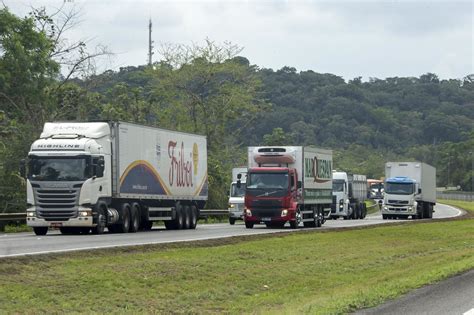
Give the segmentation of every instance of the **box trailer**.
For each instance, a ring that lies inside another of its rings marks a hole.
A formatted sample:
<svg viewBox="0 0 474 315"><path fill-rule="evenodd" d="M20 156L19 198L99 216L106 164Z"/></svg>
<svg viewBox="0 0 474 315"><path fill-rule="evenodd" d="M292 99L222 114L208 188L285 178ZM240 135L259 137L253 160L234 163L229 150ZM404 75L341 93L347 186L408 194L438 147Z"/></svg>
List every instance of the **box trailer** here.
<svg viewBox="0 0 474 315"><path fill-rule="evenodd" d="M382 209L382 215L384 219L397 218L406 218L410 216L414 219L432 218L433 212L433 208L436 203L436 169L426 163L414 162L387 162L385 168L384 199Z"/></svg>
<svg viewBox="0 0 474 315"><path fill-rule="evenodd" d="M167 229L195 229L200 210L204 207L208 193L207 164L207 144L204 136L156 128L118 121L112 122L58 122L46 123L40 138L32 144L24 170L27 180L27 224L33 227L36 234L45 235L50 227L58 228L65 234L87 233L91 230L98 234L103 233L106 226L110 232L135 232L140 229L150 230L154 221L163 220Z"/></svg>

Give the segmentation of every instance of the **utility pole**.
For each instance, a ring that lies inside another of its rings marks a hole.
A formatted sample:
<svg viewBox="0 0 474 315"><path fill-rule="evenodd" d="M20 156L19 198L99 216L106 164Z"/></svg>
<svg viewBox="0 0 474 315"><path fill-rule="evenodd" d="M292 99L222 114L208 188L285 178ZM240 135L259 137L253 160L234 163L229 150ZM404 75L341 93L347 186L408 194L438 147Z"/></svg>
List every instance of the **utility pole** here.
<svg viewBox="0 0 474 315"><path fill-rule="evenodd" d="M153 62L152 61L153 49L152 32L152 22L150 17L149 22L149 37L148 54L148 65L150 65L151 66Z"/></svg>

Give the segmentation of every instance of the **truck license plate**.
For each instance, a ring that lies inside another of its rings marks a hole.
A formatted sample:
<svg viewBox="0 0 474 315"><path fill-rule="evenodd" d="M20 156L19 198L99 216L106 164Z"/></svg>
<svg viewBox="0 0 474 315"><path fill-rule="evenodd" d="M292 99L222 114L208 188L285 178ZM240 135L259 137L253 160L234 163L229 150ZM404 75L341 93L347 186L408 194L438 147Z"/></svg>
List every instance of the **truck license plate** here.
<svg viewBox="0 0 474 315"><path fill-rule="evenodd" d="M271 221L271 218L267 217L263 217L261 220L265 222Z"/></svg>
<svg viewBox="0 0 474 315"><path fill-rule="evenodd" d="M56 223L51 223L51 227L55 228L62 227L62 223L60 222L54 222Z"/></svg>

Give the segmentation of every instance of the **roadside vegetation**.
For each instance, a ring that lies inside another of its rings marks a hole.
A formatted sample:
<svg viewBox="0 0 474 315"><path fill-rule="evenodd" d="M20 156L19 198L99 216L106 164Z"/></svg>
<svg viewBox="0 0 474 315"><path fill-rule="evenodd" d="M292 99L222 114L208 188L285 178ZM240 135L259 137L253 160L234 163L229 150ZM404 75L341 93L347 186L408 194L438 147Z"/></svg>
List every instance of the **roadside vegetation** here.
<svg viewBox="0 0 474 315"><path fill-rule="evenodd" d="M139 313L306 313L314 314L343 313L375 305L419 287L474 268L474 219L441 222L405 223L398 225L331 232L313 231L267 236L244 237L178 244L147 246L101 251L81 252L10 259L3 259L0 265L0 303L4 313L49 313L53 312L112 313L128 312ZM99 297L104 297L103 302L97 303Z"/></svg>
<svg viewBox="0 0 474 315"><path fill-rule="evenodd" d="M437 202L445 204L454 206L464 210L468 212L469 213L474 214L474 202L466 201L453 200L449 200L441 199L442 200L438 200Z"/></svg>

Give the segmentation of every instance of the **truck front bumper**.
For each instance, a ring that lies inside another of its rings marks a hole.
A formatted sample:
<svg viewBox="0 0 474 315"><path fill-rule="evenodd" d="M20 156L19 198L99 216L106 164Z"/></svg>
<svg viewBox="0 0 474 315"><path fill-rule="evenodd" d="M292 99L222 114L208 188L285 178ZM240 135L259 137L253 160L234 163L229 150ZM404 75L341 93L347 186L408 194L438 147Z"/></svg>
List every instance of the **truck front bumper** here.
<svg viewBox="0 0 474 315"><path fill-rule="evenodd" d="M26 222L28 226L35 227L93 227L97 225L93 217L94 213L92 209L88 207L84 207L80 206L77 211L76 217L68 218L47 219L38 216L37 208L34 206L31 207L26 210Z"/></svg>
<svg viewBox="0 0 474 315"><path fill-rule="evenodd" d="M243 219L243 211L239 210L230 210L229 208L229 216L230 218L239 219Z"/></svg>
<svg viewBox="0 0 474 315"><path fill-rule="evenodd" d="M416 215L417 211L416 207L410 206L406 206L388 205L383 205L382 208L382 214L397 214Z"/></svg>
<svg viewBox="0 0 474 315"><path fill-rule="evenodd" d="M58 220L56 221L46 221L45 219L36 217L27 217L26 221L28 226L35 227L90 227L94 227L96 224L93 223L93 216L86 216L84 217L72 218L66 221L62 221Z"/></svg>

